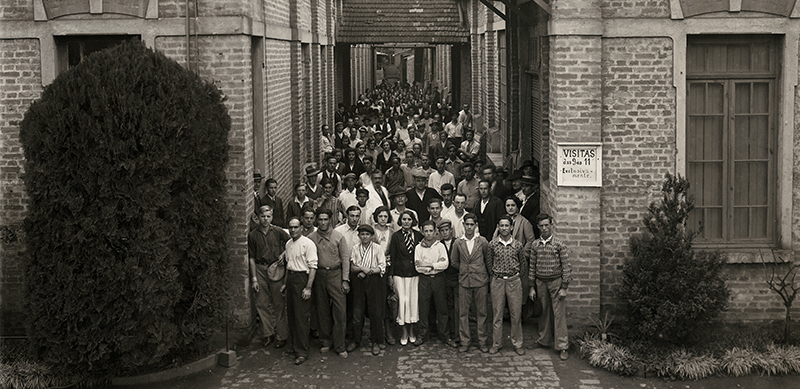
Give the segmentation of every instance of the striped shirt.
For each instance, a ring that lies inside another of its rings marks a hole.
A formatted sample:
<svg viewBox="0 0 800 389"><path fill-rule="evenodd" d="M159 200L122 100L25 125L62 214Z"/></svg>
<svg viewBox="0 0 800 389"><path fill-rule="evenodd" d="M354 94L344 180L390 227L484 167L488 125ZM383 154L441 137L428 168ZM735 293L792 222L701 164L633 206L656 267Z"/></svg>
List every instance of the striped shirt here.
<svg viewBox="0 0 800 389"><path fill-rule="evenodd" d="M386 269L386 259L384 253L384 249L382 249L380 245L374 242L370 242L369 246L365 247L360 243L351 248L351 262L359 267L363 269L376 267L380 268L380 274L384 276Z"/></svg>
<svg viewBox="0 0 800 389"><path fill-rule="evenodd" d="M529 278L532 282L537 278L548 280L552 280L560 277L562 280L562 288L566 289L571 280L571 266L569 261L568 248L558 239L551 235L549 239L544 239L540 238L532 242L530 257L530 264L532 271L529 271Z"/></svg>

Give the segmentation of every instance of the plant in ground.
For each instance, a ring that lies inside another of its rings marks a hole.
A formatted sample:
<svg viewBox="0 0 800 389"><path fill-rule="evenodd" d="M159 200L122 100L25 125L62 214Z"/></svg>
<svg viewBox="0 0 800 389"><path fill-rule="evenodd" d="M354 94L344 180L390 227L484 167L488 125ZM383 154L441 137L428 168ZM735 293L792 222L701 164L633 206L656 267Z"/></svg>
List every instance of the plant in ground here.
<svg viewBox="0 0 800 389"><path fill-rule="evenodd" d="M631 256L624 265L622 282L618 294L626 303L629 327L632 335L647 340L683 344L694 330L708 323L726 307L729 293L721 273L724 261L719 252L695 252L692 248L692 242L697 233L686 229L686 220L694 207L692 198L686 194L690 185L684 177L667 175L661 189L662 199L650 204L647 215L643 220L647 232L641 236L634 236L630 238Z"/></svg>
<svg viewBox="0 0 800 389"><path fill-rule="evenodd" d="M30 107L21 124L20 136L26 158L25 185L30 201L24 226L26 251L24 277L28 330L33 355L38 362L72 371L120 374L207 352L210 337L219 330L226 307L229 269L225 226L229 218L226 202L226 168L230 120L217 87L140 43L130 42L92 55L56 79Z"/></svg>
<svg viewBox="0 0 800 389"><path fill-rule="evenodd" d="M767 275L766 264L765 262L765 274L769 289L778 294L783 300L785 308L785 314L783 330L783 343L789 343L791 336L791 325L792 321L791 314L792 305L800 289L800 283L796 282L796 278L797 274L800 269L800 264L795 264L789 263L786 273L782 276L776 274L776 266L773 266L771 275Z"/></svg>
<svg viewBox="0 0 800 389"><path fill-rule="evenodd" d="M756 352L751 349L735 347L727 351L720 359L720 368L729 375L736 377L748 375L756 369L760 364L760 353Z"/></svg>

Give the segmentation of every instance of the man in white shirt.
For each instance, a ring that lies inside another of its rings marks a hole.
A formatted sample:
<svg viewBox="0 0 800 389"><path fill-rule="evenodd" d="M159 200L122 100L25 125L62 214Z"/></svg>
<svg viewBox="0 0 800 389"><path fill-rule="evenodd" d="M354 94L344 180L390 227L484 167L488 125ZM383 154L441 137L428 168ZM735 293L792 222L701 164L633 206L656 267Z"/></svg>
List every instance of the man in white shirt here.
<svg viewBox="0 0 800 389"><path fill-rule="evenodd" d="M454 191L455 189L453 185L448 183L441 186L440 194L442 195L442 204L441 217L450 220L451 222L455 222L455 207L453 203L454 195L455 197Z"/></svg>
<svg viewBox="0 0 800 389"><path fill-rule="evenodd" d="M480 149L480 141L475 139L475 135L473 130L466 130L464 133L465 140L461 143L459 151L459 157L463 160L469 162L475 162L479 155Z"/></svg>
<svg viewBox="0 0 800 389"><path fill-rule="evenodd" d="M455 187L455 180L453 174L445 169L445 164L446 156L437 156L435 162L436 170L432 172L428 179L428 187L432 188L441 194L441 187L445 184L449 184Z"/></svg>
<svg viewBox="0 0 800 389"><path fill-rule="evenodd" d="M282 289L286 293L288 320L292 347L294 351L287 352L296 354L295 364L300 365L309 357L309 350L310 316L312 289L318 262L316 246L310 239L302 235L300 218L291 217L288 222L288 226L292 240L286 241L285 254L287 272L286 283Z"/></svg>
<svg viewBox="0 0 800 389"><path fill-rule="evenodd" d="M383 174L378 170L374 170L371 175L371 184L365 188L369 191L369 198L368 202L372 209L374 210L381 206L386 206L387 208L391 208L391 204L389 200L389 193L387 188L383 186ZM366 224L372 224L371 221Z"/></svg>
<svg viewBox="0 0 800 389"><path fill-rule="evenodd" d="M353 173L348 173L343 179L345 183L343 189L339 195L338 200L339 205L336 211L340 213L340 217L339 220L345 220L347 216L347 210L350 206L357 205L355 182L357 182L357 176Z"/></svg>
<svg viewBox="0 0 800 389"><path fill-rule="evenodd" d="M359 242L357 228L360 224L361 214L361 209L356 205L348 207L347 212L346 223L339 226L333 230L343 235L348 247L351 248Z"/></svg>
<svg viewBox="0 0 800 389"><path fill-rule="evenodd" d="M360 218L358 224L371 224L372 218L373 209L369 203L369 199L370 195L368 190L364 188L360 188L356 190L357 196L356 198L358 202L356 206L360 209Z"/></svg>

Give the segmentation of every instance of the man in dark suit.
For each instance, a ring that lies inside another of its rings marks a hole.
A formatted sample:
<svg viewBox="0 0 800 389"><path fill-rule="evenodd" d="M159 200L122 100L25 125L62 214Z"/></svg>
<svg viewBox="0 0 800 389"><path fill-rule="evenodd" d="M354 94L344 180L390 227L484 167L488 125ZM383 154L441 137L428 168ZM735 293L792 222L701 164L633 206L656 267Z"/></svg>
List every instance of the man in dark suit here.
<svg viewBox="0 0 800 389"><path fill-rule="evenodd" d="M478 189L480 200L476 203L474 211L478 218L478 226L480 234L488 241L492 239L500 217L506 214L502 201L498 198L490 194L491 182L484 178L479 183Z"/></svg>
<svg viewBox="0 0 800 389"><path fill-rule="evenodd" d="M278 184L276 180L272 178L268 178L265 183L266 191L265 195L261 196L261 205L268 205L273 208L273 215L272 224L279 227L284 228L286 227L284 213L284 205L282 199L277 196Z"/></svg>
<svg viewBox="0 0 800 389"><path fill-rule="evenodd" d="M441 198L440 194L434 189L427 187L428 175L420 168L414 168L411 172L414 182L414 187L407 191L407 200L406 207L410 208L416 212L420 221L425 221L430 219L430 214L427 208L428 201L433 198Z"/></svg>
<svg viewBox="0 0 800 389"><path fill-rule="evenodd" d="M504 199L509 196L513 195L513 191L507 187L503 184L501 179L498 179L495 168L487 165L483 167L482 172L482 178L490 182L491 183L490 192L491 195L500 199ZM491 241L488 237L487 239Z"/></svg>
<svg viewBox="0 0 800 389"><path fill-rule="evenodd" d="M524 176L520 179L522 194L525 196L522 200L522 206L520 210L520 214L533 224L535 238L539 239L540 231L535 221L536 218L540 212L540 206L538 184L538 177L528 176Z"/></svg>

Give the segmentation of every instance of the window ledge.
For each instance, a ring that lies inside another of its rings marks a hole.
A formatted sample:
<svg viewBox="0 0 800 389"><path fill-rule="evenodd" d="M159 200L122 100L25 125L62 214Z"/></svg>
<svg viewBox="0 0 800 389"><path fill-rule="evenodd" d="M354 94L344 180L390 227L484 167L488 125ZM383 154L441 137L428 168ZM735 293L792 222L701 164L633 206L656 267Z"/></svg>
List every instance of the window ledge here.
<svg viewBox="0 0 800 389"><path fill-rule="evenodd" d="M753 249L735 249L720 250L723 256L728 264L749 264L772 263L779 263L790 262L792 259L792 250L779 250L766 248L760 249L757 248ZM699 250L712 250L711 246L706 248L696 248Z"/></svg>

